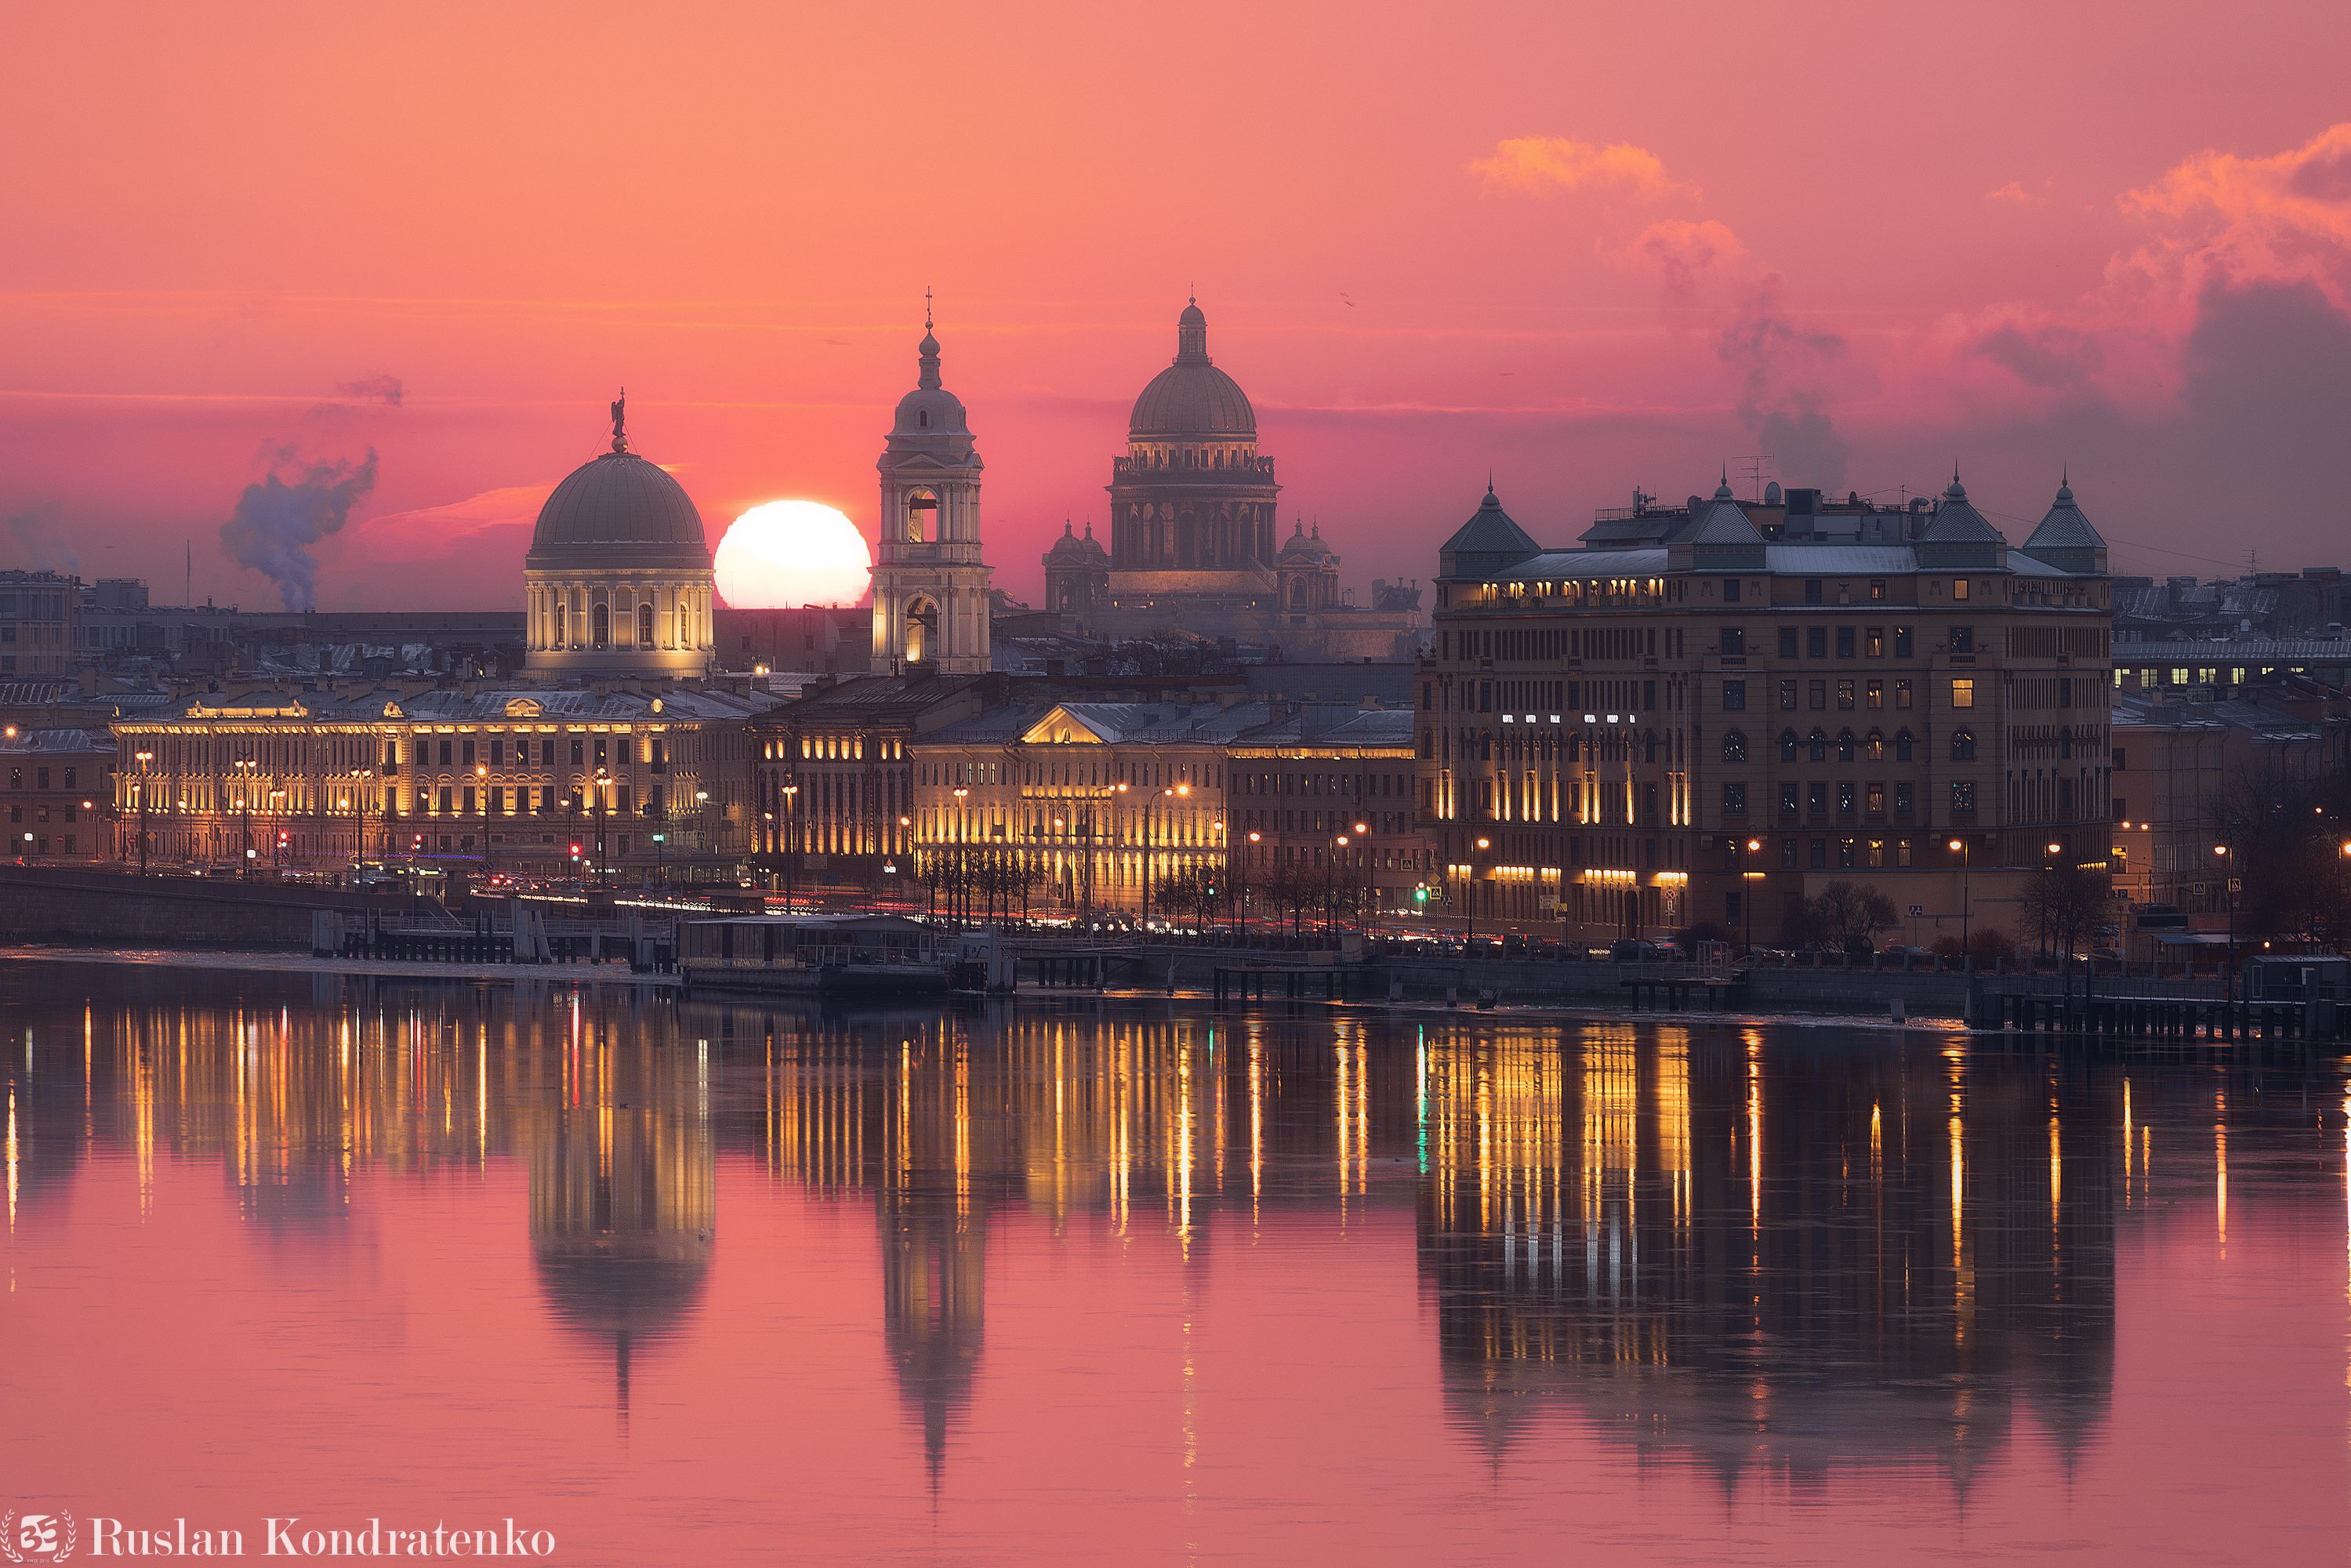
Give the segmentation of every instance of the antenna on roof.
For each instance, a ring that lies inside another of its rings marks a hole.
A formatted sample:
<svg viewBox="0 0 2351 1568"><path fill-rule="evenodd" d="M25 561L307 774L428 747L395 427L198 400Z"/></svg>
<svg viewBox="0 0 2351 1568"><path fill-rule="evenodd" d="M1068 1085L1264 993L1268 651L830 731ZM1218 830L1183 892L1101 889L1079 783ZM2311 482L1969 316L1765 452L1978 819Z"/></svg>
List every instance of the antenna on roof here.
<svg viewBox="0 0 2351 1568"><path fill-rule="evenodd" d="M1750 494L1760 504L1766 465L1774 461L1774 454L1753 454L1741 456L1743 475L1750 479ZM1727 485L1727 467L1725 481Z"/></svg>

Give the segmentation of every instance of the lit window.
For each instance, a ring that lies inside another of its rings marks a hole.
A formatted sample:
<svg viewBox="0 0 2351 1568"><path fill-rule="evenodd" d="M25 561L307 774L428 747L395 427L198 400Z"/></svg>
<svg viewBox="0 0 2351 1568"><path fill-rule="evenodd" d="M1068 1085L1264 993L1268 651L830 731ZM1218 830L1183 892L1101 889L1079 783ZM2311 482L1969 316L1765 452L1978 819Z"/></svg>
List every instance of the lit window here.
<svg viewBox="0 0 2351 1568"><path fill-rule="evenodd" d="M1951 706L1955 709L1971 709L1974 703L1975 683L1972 678L1954 678L1951 682Z"/></svg>

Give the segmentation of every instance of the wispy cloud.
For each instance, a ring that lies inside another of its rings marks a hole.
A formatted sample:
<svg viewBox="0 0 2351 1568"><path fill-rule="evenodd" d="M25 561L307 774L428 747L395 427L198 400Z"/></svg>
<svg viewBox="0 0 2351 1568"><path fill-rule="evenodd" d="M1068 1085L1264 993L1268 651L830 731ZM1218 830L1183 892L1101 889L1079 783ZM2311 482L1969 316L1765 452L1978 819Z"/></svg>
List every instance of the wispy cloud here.
<svg viewBox="0 0 2351 1568"><path fill-rule="evenodd" d="M2049 198L2028 190L2019 182L2012 180L1985 193L1986 199L2026 206L2039 206L2047 204Z"/></svg>
<svg viewBox="0 0 2351 1568"><path fill-rule="evenodd" d="M1595 247L1602 259L1628 271L1653 273L1661 280L1669 297L1677 302L1688 302L1702 279L1743 266L1749 255L1745 245L1729 226L1715 220L1663 219L1650 225L1631 239L1614 246L1600 241Z"/></svg>
<svg viewBox="0 0 2351 1568"><path fill-rule="evenodd" d="M1601 145L1564 137L1528 136L1499 141L1491 155L1473 161L1468 167L1489 193L1545 194L1593 190L1649 203L1700 194L1696 187L1669 178L1660 157L1645 148L1624 141Z"/></svg>

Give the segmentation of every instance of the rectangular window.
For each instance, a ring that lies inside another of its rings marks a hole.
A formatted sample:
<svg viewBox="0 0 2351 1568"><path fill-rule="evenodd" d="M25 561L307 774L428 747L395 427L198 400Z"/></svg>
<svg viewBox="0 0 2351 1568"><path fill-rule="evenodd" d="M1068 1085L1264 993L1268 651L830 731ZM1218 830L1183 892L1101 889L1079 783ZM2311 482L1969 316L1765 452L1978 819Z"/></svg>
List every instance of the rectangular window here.
<svg viewBox="0 0 2351 1568"><path fill-rule="evenodd" d="M1953 678L1950 684L1951 693L1951 706L1955 709L1971 709L1974 705L1974 694L1975 683L1972 678Z"/></svg>
<svg viewBox="0 0 2351 1568"><path fill-rule="evenodd" d="M475 787L469 786L463 790L463 813L470 817L475 813L476 799Z"/></svg>
<svg viewBox="0 0 2351 1568"><path fill-rule="evenodd" d="M1813 680L1809 683L1809 705L1812 710L1818 711L1824 710L1827 706L1826 695L1827 684L1825 680Z"/></svg>
<svg viewBox="0 0 2351 1568"><path fill-rule="evenodd" d="M1803 590L1803 602L1808 605L1816 605L1822 603L1823 589L1823 580L1804 580Z"/></svg>
<svg viewBox="0 0 2351 1568"><path fill-rule="evenodd" d="M1970 600L1971 585L1969 579L1953 580L1951 586L1951 595L1954 601L1966 601Z"/></svg>
<svg viewBox="0 0 2351 1568"><path fill-rule="evenodd" d="M1792 820L1799 812L1799 785L1793 782L1783 782L1780 787L1780 811L1782 817Z"/></svg>
<svg viewBox="0 0 2351 1568"><path fill-rule="evenodd" d="M1841 659L1850 659L1855 657L1856 653L1855 628L1849 626L1841 626L1836 629L1836 656Z"/></svg>
<svg viewBox="0 0 2351 1568"><path fill-rule="evenodd" d="M1954 780L1950 785L1951 812L1956 815L1972 815L1976 810L1975 800L1975 784L1973 780Z"/></svg>
<svg viewBox="0 0 2351 1568"><path fill-rule="evenodd" d="M1872 601L1883 601L1886 597L1886 587L1885 580L1871 580L1869 586L1869 597Z"/></svg>
<svg viewBox="0 0 2351 1568"><path fill-rule="evenodd" d="M1746 681L1741 680L1728 680L1723 683L1722 705L1725 711L1744 711L1746 707Z"/></svg>
<svg viewBox="0 0 2351 1568"><path fill-rule="evenodd" d="M463 738L461 745L461 764L470 767L476 763L476 743L475 738L469 736Z"/></svg>
<svg viewBox="0 0 2351 1568"><path fill-rule="evenodd" d="M1740 781L1726 781L1722 788L1722 811L1725 816L1744 816L1747 809L1746 783Z"/></svg>
<svg viewBox="0 0 2351 1568"><path fill-rule="evenodd" d="M1806 628L1806 656L1814 659L1825 658L1827 654L1827 631L1825 627L1814 626Z"/></svg>
<svg viewBox="0 0 2351 1568"><path fill-rule="evenodd" d="M1780 628L1778 634L1779 656L1784 659L1792 659L1798 655L1798 630L1793 626Z"/></svg>
<svg viewBox="0 0 2351 1568"><path fill-rule="evenodd" d="M1898 658L1908 658L1912 656L1913 649L1912 629L1907 626L1896 626L1894 631L1895 656Z"/></svg>
<svg viewBox="0 0 2351 1568"><path fill-rule="evenodd" d="M569 761L574 766L585 765L585 738L575 735L569 740Z"/></svg>
<svg viewBox="0 0 2351 1568"><path fill-rule="evenodd" d="M441 786L438 792L438 808L440 814L446 815L453 814L453 786Z"/></svg>
<svg viewBox="0 0 2351 1568"><path fill-rule="evenodd" d="M1792 870L1797 868L1798 855L1798 841L1792 837L1782 837L1780 841L1782 869Z"/></svg>
<svg viewBox="0 0 2351 1568"><path fill-rule="evenodd" d="M1722 599L1727 603L1740 602L1741 593L1741 580L1731 579L1722 581Z"/></svg>
<svg viewBox="0 0 2351 1568"><path fill-rule="evenodd" d="M1873 780L1866 785L1865 810L1872 816L1882 816L1886 810L1886 787L1883 781Z"/></svg>
<svg viewBox="0 0 2351 1568"><path fill-rule="evenodd" d="M1874 711L1883 709L1885 701L1884 681L1873 678L1866 681L1865 687L1865 702L1867 708Z"/></svg>
<svg viewBox="0 0 2351 1568"><path fill-rule="evenodd" d="M1914 706L1913 682L1907 678L1898 678L1895 683L1896 707L1904 711Z"/></svg>
<svg viewBox="0 0 2351 1568"><path fill-rule="evenodd" d="M1719 653L1724 655L1734 656L1744 655L1743 628L1724 627L1719 629Z"/></svg>
<svg viewBox="0 0 2351 1568"><path fill-rule="evenodd" d="M1865 630L1864 645L1866 657L1873 659L1882 658L1885 654L1885 639L1883 628L1871 627Z"/></svg>
<svg viewBox="0 0 2351 1568"><path fill-rule="evenodd" d="M1797 711L1798 706L1798 683L1792 679L1783 679L1778 682L1779 709L1784 712Z"/></svg>
<svg viewBox="0 0 2351 1568"><path fill-rule="evenodd" d="M1855 681L1848 678L1837 681L1837 708L1842 711L1853 711L1855 706Z"/></svg>
<svg viewBox="0 0 2351 1568"><path fill-rule="evenodd" d="M1839 853L1838 863L1841 868L1851 869L1856 864L1856 841L1850 837L1839 840Z"/></svg>
<svg viewBox="0 0 2351 1568"><path fill-rule="evenodd" d="M1954 625L1950 631L1950 653L1959 655L1972 655L1975 651L1971 625Z"/></svg>
<svg viewBox="0 0 2351 1568"><path fill-rule="evenodd" d="M1809 864L1812 869L1825 869L1827 864L1827 840L1816 837L1809 840Z"/></svg>
<svg viewBox="0 0 2351 1568"><path fill-rule="evenodd" d="M1837 785L1837 815L1842 818L1850 818L1855 815L1856 807L1856 785L1852 781L1839 781Z"/></svg>
<svg viewBox="0 0 2351 1568"><path fill-rule="evenodd" d="M2059 707L2070 709L2073 706L2073 683L2070 677L2061 677L2058 682L2059 695Z"/></svg>
<svg viewBox="0 0 2351 1568"><path fill-rule="evenodd" d="M1824 781L1813 781L1806 786L1808 815L1813 818L1826 817L1828 809L1828 784Z"/></svg>

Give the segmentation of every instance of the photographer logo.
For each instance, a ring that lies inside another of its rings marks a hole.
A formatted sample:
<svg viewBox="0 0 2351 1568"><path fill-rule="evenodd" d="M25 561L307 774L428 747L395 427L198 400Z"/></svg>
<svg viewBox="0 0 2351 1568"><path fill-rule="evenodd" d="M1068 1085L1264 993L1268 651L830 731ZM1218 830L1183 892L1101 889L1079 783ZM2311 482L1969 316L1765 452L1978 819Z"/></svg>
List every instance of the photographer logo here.
<svg viewBox="0 0 2351 1568"><path fill-rule="evenodd" d="M57 1563L72 1558L78 1540L77 1521L69 1512L50 1513L22 1511L11 1507L0 1520L0 1552L12 1563Z"/></svg>

